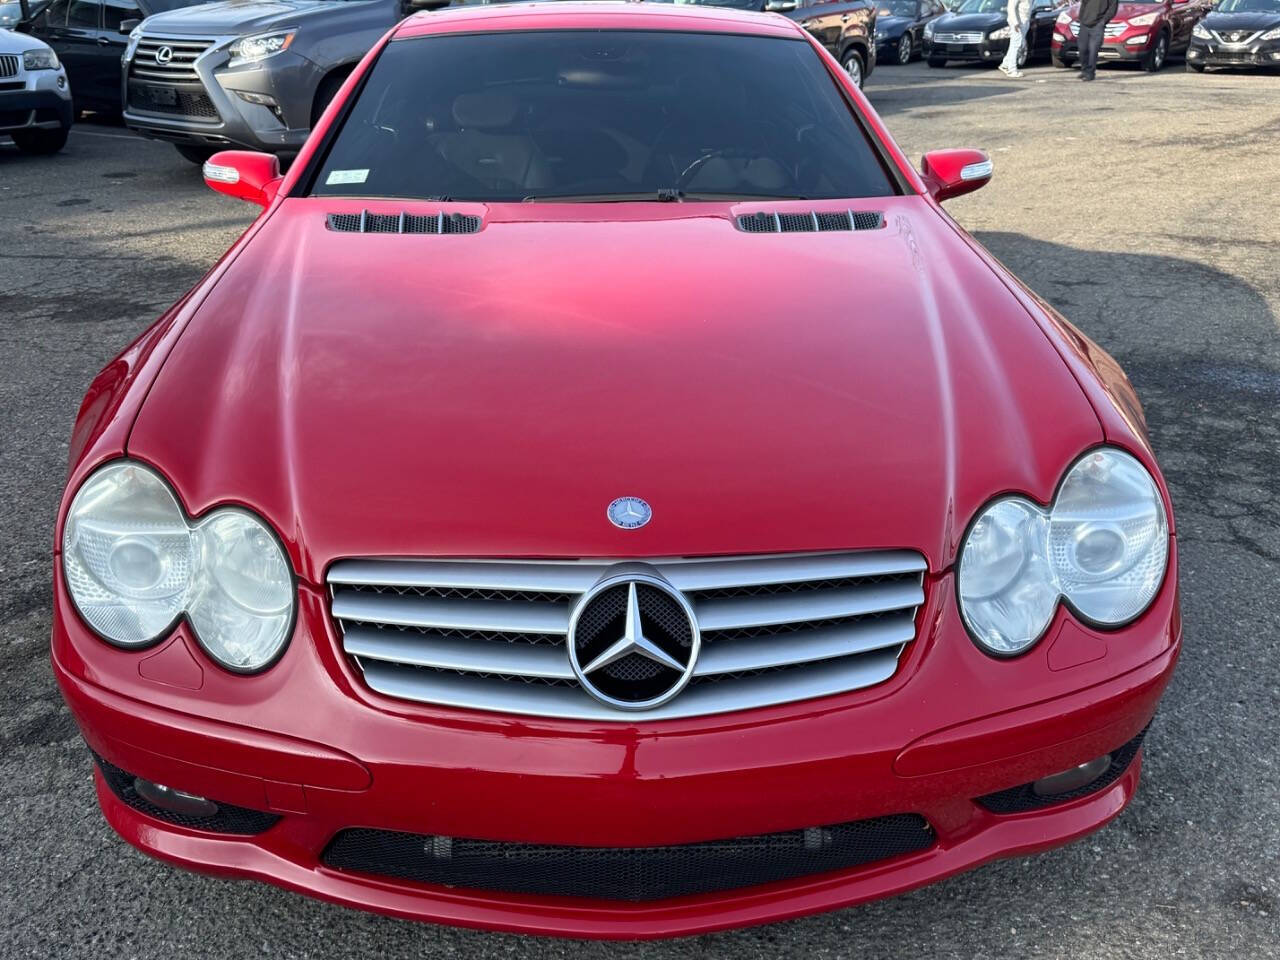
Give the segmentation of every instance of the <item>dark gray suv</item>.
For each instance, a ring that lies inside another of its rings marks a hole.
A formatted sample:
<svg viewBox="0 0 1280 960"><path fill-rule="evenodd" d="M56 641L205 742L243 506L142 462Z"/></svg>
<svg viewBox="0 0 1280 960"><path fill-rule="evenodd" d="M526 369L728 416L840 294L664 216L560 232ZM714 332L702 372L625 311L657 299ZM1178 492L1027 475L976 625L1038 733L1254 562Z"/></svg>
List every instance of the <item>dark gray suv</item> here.
<svg viewBox="0 0 1280 960"><path fill-rule="evenodd" d="M296 153L323 110L353 67L387 30L410 12L447 6L450 0L225 0L148 16L131 34L122 62L124 117L128 127L145 136L172 142L183 156L198 164L220 148L243 147L287 156Z"/></svg>

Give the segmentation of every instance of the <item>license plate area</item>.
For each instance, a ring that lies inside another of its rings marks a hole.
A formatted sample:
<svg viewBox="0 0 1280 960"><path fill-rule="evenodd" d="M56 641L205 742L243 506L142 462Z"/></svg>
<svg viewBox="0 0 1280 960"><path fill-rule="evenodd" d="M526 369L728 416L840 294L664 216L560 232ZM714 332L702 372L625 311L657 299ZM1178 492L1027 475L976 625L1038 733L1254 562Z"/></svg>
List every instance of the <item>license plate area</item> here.
<svg viewBox="0 0 1280 960"><path fill-rule="evenodd" d="M175 107L178 102L177 91L171 87L143 86L137 89L142 100L146 103L156 106Z"/></svg>

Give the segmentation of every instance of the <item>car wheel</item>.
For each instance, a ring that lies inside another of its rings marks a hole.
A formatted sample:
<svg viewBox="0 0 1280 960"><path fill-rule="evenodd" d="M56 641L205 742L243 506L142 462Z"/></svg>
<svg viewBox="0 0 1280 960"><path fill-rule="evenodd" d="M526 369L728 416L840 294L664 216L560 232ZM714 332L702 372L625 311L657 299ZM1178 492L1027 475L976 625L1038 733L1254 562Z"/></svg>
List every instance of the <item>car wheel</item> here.
<svg viewBox="0 0 1280 960"><path fill-rule="evenodd" d="M1186 61L1186 69L1191 72L1202 73L1206 70L1203 64L1190 61Z"/></svg>
<svg viewBox="0 0 1280 960"><path fill-rule="evenodd" d="M193 164L202 165L217 151L208 148L174 144L175 148L182 157Z"/></svg>
<svg viewBox="0 0 1280 960"><path fill-rule="evenodd" d="M1157 72L1164 66L1168 51L1168 35L1162 31L1158 36L1155 44L1142 62L1142 68L1148 72Z"/></svg>
<svg viewBox="0 0 1280 960"><path fill-rule="evenodd" d="M927 59L927 65L930 67L937 68L944 67L947 62L945 58L933 56L929 56Z"/></svg>
<svg viewBox="0 0 1280 960"><path fill-rule="evenodd" d="M851 49L844 54L841 63L845 71L854 85L861 89L863 84L864 66L862 55L856 49Z"/></svg>
<svg viewBox="0 0 1280 960"><path fill-rule="evenodd" d="M897 53L897 62L901 65L906 65L910 63L913 55L913 45L910 32L903 34L898 44Z"/></svg>
<svg viewBox="0 0 1280 960"><path fill-rule="evenodd" d="M22 152L39 155L48 155L60 151L64 146L68 138L69 127L62 127L56 130L39 129L14 131L10 134L15 144Z"/></svg>

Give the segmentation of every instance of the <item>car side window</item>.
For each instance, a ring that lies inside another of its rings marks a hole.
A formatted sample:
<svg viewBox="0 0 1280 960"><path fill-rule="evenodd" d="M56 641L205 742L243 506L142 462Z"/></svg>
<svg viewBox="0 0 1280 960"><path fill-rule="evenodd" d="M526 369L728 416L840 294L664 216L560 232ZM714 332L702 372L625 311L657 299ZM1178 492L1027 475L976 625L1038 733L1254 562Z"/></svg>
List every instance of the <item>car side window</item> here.
<svg viewBox="0 0 1280 960"><path fill-rule="evenodd" d="M70 0L55 0L55 2L49 7L44 16L46 25L57 27L65 26L67 21L67 16Z"/></svg>
<svg viewBox="0 0 1280 960"><path fill-rule="evenodd" d="M130 0L104 0L103 9L103 28L108 31L118 32L121 23L125 21L142 19L142 14L138 6Z"/></svg>
<svg viewBox="0 0 1280 960"><path fill-rule="evenodd" d="M72 0L67 17L67 26L72 27L95 28L99 27L101 6L99 0Z"/></svg>

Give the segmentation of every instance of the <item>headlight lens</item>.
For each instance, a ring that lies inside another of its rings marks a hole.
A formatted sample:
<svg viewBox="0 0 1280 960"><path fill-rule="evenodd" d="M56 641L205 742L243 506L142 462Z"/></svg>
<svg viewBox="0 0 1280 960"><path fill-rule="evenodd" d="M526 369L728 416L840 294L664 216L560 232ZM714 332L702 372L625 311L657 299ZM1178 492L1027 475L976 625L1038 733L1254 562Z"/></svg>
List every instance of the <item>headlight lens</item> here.
<svg viewBox="0 0 1280 960"><path fill-rule="evenodd" d="M294 30L274 33L263 34L242 38L232 43L228 49L231 56L228 66L261 61L284 51L289 47L294 36Z"/></svg>
<svg viewBox="0 0 1280 960"><path fill-rule="evenodd" d="M1048 510L1020 497L1003 498L986 507L977 517L961 549L958 582L962 617L974 638L989 651L1006 656L1024 651L1037 641L1051 621L1060 598L1065 598L1084 619L1103 625L1120 625L1136 617L1150 605L1162 583L1168 559L1168 533L1165 509L1154 480L1134 457L1109 447L1089 453L1070 468Z"/></svg>
<svg viewBox="0 0 1280 960"><path fill-rule="evenodd" d="M125 647L141 646L166 633L185 612L203 649L214 659L233 671L252 672L271 664L286 642L293 615L294 587L289 564L276 538L261 520L241 508L219 508L197 522L189 521L167 485L151 469L132 462L114 462L93 473L77 492L67 516L63 537L63 568L69 592L83 618L106 639Z"/></svg>
<svg viewBox="0 0 1280 960"><path fill-rule="evenodd" d="M1127 23L1132 26L1146 26L1154 23L1159 15L1155 12L1128 18Z"/></svg>
<svg viewBox="0 0 1280 960"><path fill-rule="evenodd" d="M1063 25L1071 23L1071 17L1066 11L1060 13L1056 19L1056 24Z"/></svg>
<svg viewBox="0 0 1280 960"><path fill-rule="evenodd" d="M23 56L24 68L29 71L47 69L54 70L59 68L59 60L52 49L35 49L24 51Z"/></svg>
<svg viewBox="0 0 1280 960"><path fill-rule="evenodd" d="M1008 39L1010 35L1010 28L1006 26L989 33L988 40L997 40Z"/></svg>
<svg viewBox="0 0 1280 960"><path fill-rule="evenodd" d="M923 30L923 36L926 38L933 38L935 25L933 21L930 22L926 23Z"/></svg>
<svg viewBox="0 0 1280 960"><path fill-rule="evenodd" d="M1202 23L1196 23L1193 28L1192 32L1195 37L1202 39L1211 39L1211 36L1207 28L1204 27Z"/></svg>
<svg viewBox="0 0 1280 960"><path fill-rule="evenodd" d="M1262 35L1261 40L1273 40L1280 39L1280 27L1276 27L1268 31ZM1205 33L1207 37L1208 32L1206 29ZM1197 24L1197 28L1200 28L1200 24Z"/></svg>

